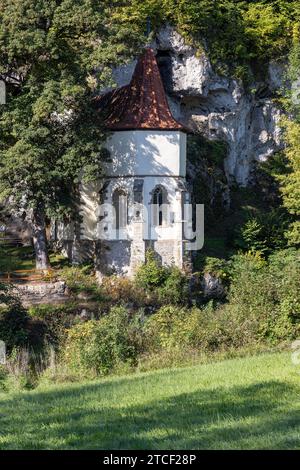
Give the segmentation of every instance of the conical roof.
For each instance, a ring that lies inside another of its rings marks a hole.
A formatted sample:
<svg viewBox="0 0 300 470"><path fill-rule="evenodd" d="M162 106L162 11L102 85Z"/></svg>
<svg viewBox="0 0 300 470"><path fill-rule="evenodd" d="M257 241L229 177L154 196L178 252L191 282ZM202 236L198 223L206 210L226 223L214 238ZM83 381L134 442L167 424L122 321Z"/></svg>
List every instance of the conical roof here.
<svg viewBox="0 0 300 470"><path fill-rule="evenodd" d="M147 48L139 58L131 80L129 84L98 97L96 101L98 108L103 114L106 127L111 130L136 130L141 129L164 130L178 130L187 131L185 127L179 122L173 118L167 100L154 52L151 48Z"/></svg>

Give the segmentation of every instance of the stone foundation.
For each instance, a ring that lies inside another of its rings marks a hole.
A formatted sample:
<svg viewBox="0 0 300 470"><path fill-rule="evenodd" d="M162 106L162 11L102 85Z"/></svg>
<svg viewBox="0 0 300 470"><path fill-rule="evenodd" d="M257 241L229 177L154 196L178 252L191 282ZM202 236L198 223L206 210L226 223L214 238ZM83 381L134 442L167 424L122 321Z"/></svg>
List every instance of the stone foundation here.
<svg viewBox="0 0 300 470"><path fill-rule="evenodd" d="M103 241L99 247L96 254L96 268L97 272L100 276L113 274L125 276L130 274L130 270L131 250L132 242L128 240L112 240L110 241Z"/></svg>

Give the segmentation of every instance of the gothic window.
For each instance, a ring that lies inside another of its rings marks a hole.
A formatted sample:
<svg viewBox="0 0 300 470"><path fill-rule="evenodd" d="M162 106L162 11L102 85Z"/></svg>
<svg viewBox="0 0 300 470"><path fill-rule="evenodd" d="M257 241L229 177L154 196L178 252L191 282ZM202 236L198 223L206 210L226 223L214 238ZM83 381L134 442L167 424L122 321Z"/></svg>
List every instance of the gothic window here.
<svg viewBox="0 0 300 470"><path fill-rule="evenodd" d="M128 199L127 195L125 191L121 189L116 189L113 194L112 200L114 209L115 217L115 226L116 230L120 230L125 229L127 225L128 215Z"/></svg>
<svg viewBox="0 0 300 470"><path fill-rule="evenodd" d="M153 226L162 226L167 224L168 214L167 206L168 202L167 199L167 193L165 189L161 186L157 186L154 190L152 194L152 220Z"/></svg>

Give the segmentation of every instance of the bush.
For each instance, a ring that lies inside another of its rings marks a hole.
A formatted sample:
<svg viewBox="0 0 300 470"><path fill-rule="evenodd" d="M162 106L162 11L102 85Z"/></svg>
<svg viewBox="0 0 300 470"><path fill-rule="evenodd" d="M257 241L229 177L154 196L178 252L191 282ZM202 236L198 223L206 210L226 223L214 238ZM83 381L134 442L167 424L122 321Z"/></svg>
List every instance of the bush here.
<svg viewBox="0 0 300 470"><path fill-rule="evenodd" d="M230 337L231 331L226 331L226 322L220 310L216 309L212 301L204 307L188 309L171 306L162 307L157 313L150 317L146 325L148 353L166 350L168 351L175 350L185 353L188 351L195 351L208 353L225 347L230 345Z"/></svg>
<svg viewBox="0 0 300 470"><path fill-rule="evenodd" d="M146 256L146 263L139 268L135 277L135 283L138 288L144 289L147 294L151 296L152 302L158 305L166 303L177 304L184 304L188 302L189 298L189 281L187 277L180 269L175 266L161 266L158 261L153 250L148 250Z"/></svg>
<svg viewBox="0 0 300 470"><path fill-rule="evenodd" d="M224 259L220 258L206 256L201 253L197 253L194 264L196 269L200 273L196 273L202 275L207 273L217 278L221 279L223 283L228 283L230 275L229 274L230 271L229 266L229 262Z"/></svg>
<svg viewBox="0 0 300 470"><path fill-rule="evenodd" d="M185 327L187 326L187 319L188 313L186 309L170 305L160 308L159 311L149 317L145 326L147 341L147 349L148 353L154 352L158 350L165 349L179 348L182 344L182 339L184 336Z"/></svg>
<svg viewBox="0 0 300 470"><path fill-rule="evenodd" d="M173 306L165 306L149 318L146 324L147 348L148 354L164 351L178 350L183 353L189 350L205 353L250 347L255 348L276 344L280 341L296 338L300 331L300 252L295 250L284 250L273 255L267 262L260 253L251 252L235 256L232 261L230 273L231 283L226 304L215 304L211 301L201 308L194 308L190 309Z"/></svg>
<svg viewBox="0 0 300 470"><path fill-rule="evenodd" d="M146 253L146 260L145 264L141 265L138 270L135 277L137 284L141 287L146 290L153 290L163 285L167 278L168 271L166 267L160 265L155 255L154 251L149 249Z"/></svg>
<svg viewBox="0 0 300 470"><path fill-rule="evenodd" d="M178 304L186 304L189 299L189 282L186 275L178 268L176 266L167 269L167 275L165 280L163 284L157 290L158 298L161 303Z"/></svg>
<svg viewBox="0 0 300 470"><path fill-rule="evenodd" d="M113 275L103 279L101 287L104 295L109 303L118 303L121 301L126 304L130 303L134 305L133 306L138 308L146 305L151 300L144 290L132 280L128 278L124 277L120 277Z"/></svg>
<svg viewBox="0 0 300 470"><path fill-rule="evenodd" d="M79 324L71 328L68 333L65 350L65 359L66 363L71 369L79 371L84 374L99 375L104 375L109 373L116 369L121 364L128 364L132 366L136 364L138 355L143 348L143 335L141 323L141 315L130 317L127 311L124 307L120 306L111 309L110 313L99 320L91 320L83 324Z"/></svg>
<svg viewBox="0 0 300 470"><path fill-rule="evenodd" d="M285 233L288 226L288 222L286 214L280 209L274 209L267 213L263 213L249 218L238 232L238 234L235 242L237 246L245 250L259 251L263 254L268 255L277 249L284 249L287 245L287 241L285 238Z"/></svg>
<svg viewBox="0 0 300 470"><path fill-rule="evenodd" d="M299 283L300 273L299 253L295 250L283 250L265 261L259 253L249 253L235 257L232 266L232 280L227 303L222 310L231 318L232 326L233 344L240 344L246 342L278 341L295 337L299 331L300 309L300 287Z"/></svg>
<svg viewBox="0 0 300 470"><path fill-rule="evenodd" d="M23 346L27 344L28 340L28 322L29 318L26 311L16 297L12 296L6 288L0 286L0 339L4 341L6 344L7 351L11 351L15 346Z"/></svg>
<svg viewBox="0 0 300 470"><path fill-rule="evenodd" d="M75 314L78 313L78 308L75 303L70 302L62 305L48 305L48 304L33 306L29 308L28 312L32 320L31 327L31 337L33 336L37 325L41 324L40 332L38 332L40 338L40 342L53 345L55 348L62 347L67 335L67 329L80 321L79 317ZM36 341L32 341L34 344Z"/></svg>
<svg viewBox="0 0 300 470"><path fill-rule="evenodd" d="M81 295L87 296L89 300L101 301L103 298L103 296L101 288L96 280L92 266L90 264L76 267L67 267L63 268L60 272L60 276L66 283L71 293L76 296Z"/></svg>

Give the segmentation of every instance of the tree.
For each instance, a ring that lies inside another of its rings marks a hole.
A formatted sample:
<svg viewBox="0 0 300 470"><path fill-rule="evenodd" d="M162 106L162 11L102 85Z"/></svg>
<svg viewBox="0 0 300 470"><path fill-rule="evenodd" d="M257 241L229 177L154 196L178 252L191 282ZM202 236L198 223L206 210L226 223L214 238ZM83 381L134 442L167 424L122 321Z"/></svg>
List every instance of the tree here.
<svg viewBox="0 0 300 470"><path fill-rule="evenodd" d="M290 53L289 62L288 77L292 85L292 91L288 96L286 102L286 106L289 116L283 120L283 126L286 145L285 151L285 155L287 162L287 170L286 174L278 176L280 182L284 205L288 211L295 219L290 226L287 235L290 243L300 245L300 23L295 23L294 27L293 42L293 46Z"/></svg>
<svg viewBox="0 0 300 470"><path fill-rule="evenodd" d="M7 104L0 107L0 200L13 208L22 208L31 214L33 236L37 268L46 269L49 264L45 227L47 217L70 217L72 212L72 198L83 173L85 179L95 179L101 175L101 164L106 154L103 144L105 137L100 118L91 101L94 93L108 83L110 67L133 53L140 38L121 25L114 25L111 20L111 10L115 1L96 0L0 0L0 78L5 80L7 89Z"/></svg>

